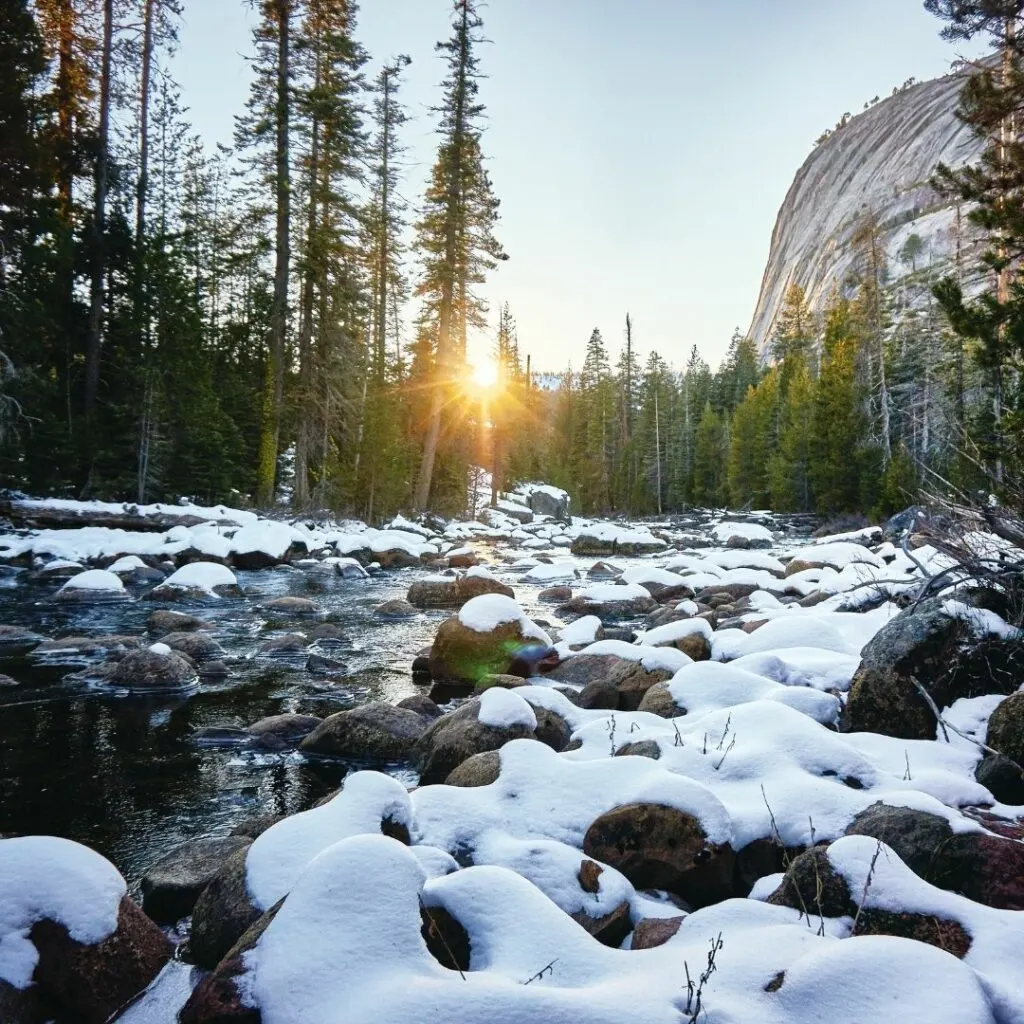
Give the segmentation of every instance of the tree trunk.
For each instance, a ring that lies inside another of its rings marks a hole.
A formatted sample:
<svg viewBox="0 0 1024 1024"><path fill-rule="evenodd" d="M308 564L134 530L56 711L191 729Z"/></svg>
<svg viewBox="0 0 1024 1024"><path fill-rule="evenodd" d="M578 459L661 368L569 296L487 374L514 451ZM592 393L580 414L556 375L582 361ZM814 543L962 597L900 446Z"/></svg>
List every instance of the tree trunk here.
<svg viewBox="0 0 1024 1024"><path fill-rule="evenodd" d="M87 421L94 421L99 384L99 373L104 307L105 247L111 85L111 71L113 28L113 0L104 0L103 13L103 36L100 85L100 110L98 132L98 148L95 176L95 195L93 221L93 248L91 265L90 306L85 366L84 409Z"/></svg>
<svg viewBox="0 0 1024 1024"><path fill-rule="evenodd" d="M420 469L414 493L414 507L425 511L429 502L438 444L441 434L441 419L445 403L445 392L450 388L452 328L454 313L456 263L463 184L462 156L465 143L466 97L469 51L468 7L463 3L460 37L461 47L459 60L455 115L451 134L452 162L447 184L445 235L445 258L442 281L432 401Z"/></svg>
<svg viewBox="0 0 1024 1024"><path fill-rule="evenodd" d="M276 190L275 270L269 346L263 393L263 420L260 443L257 486L257 503L264 507L273 504L279 446L283 395L285 345L290 257L290 179L289 156L290 126L290 74L289 63L291 0L275 0L278 28L278 54L276 104Z"/></svg>
<svg viewBox="0 0 1024 1024"><path fill-rule="evenodd" d="M157 0L145 0L143 43L140 90L139 139L139 171L136 190L136 228L135 233L136 255L136 279L135 312L136 323L140 330L141 347L148 350L149 332L149 313L146 307L146 256L146 210L148 190L149 140L149 117L152 57L154 42L154 25Z"/></svg>
<svg viewBox="0 0 1024 1024"><path fill-rule="evenodd" d="M318 197L320 150L320 123L315 111L312 118L309 163L309 190L306 232L306 262L303 279L299 331L299 385L298 408L299 418L296 441L294 505L297 509L307 509L310 501L309 486L310 450L313 442L314 392L313 348L312 344L315 283L318 271ZM321 65L320 42L318 37L315 63L314 88L319 91L321 84Z"/></svg>

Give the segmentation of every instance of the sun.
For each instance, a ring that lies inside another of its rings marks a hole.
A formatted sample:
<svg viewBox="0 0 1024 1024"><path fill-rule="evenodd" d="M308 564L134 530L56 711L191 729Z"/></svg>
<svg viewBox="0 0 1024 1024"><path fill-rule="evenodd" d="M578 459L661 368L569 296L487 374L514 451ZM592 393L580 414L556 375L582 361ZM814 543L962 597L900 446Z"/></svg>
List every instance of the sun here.
<svg viewBox="0 0 1024 1024"><path fill-rule="evenodd" d="M499 382L499 368L495 360L485 357L476 363L473 368L471 374L472 383L482 390L488 390L494 388Z"/></svg>

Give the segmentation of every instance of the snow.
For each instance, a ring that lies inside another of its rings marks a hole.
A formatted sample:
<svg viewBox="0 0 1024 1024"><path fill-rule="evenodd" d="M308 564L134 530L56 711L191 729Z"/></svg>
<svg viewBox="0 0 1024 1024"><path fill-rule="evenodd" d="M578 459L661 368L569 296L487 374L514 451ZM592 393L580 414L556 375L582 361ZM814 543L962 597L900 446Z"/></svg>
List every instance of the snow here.
<svg viewBox="0 0 1024 1024"><path fill-rule="evenodd" d="M641 599L650 599L650 593L642 586L638 584L618 584L608 583L592 585L580 591L576 596L588 602L599 603L613 603L626 602Z"/></svg>
<svg viewBox="0 0 1024 1024"><path fill-rule="evenodd" d="M832 725L838 720L841 704L835 696L804 687L789 687L752 673L716 662L697 662L680 669L668 684L669 691L678 707L691 715L735 706L757 700L774 700L787 705L823 724Z"/></svg>
<svg viewBox="0 0 1024 1024"><path fill-rule="evenodd" d="M166 656L170 655L172 653L172 649L165 643L157 642L158 643L151 644L148 649L152 652L159 655Z"/></svg>
<svg viewBox="0 0 1024 1024"><path fill-rule="evenodd" d="M596 640L596 636L602 625L600 618L596 616L590 615L581 617L568 625L561 631L560 642L568 647L590 644Z"/></svg>
<svg viewBox="0 0 1024 1024"><path fill-rule="evenodd" d="M712 526L710 532L719 543L726 544L730 538L735 537L756 542L773 542L772 532L765 527L755 523L743 522L722 522Z"/></svg>
<svg viewBox="0 0 1024 1024"><path fill-rule="evenodd" d="M512 598L499 594L485 594L471 599L459 610L458 619L462 625L476 632L490 633L503 624L518 623L522 636L538 640L549 647L553 644L549 636L526 616L521 606Z"/></svg>
<svg viewBox="0 0 1024 1024"><path fill-rule="evenodd" d="M606 639L594 643L576 652L570 652L569 656L592 655L612 655L622 659L639 663L647 671L664 671L673 673L692 662L691 658L681 651L671 647L640 646L623 641Z"/></svg>
<svg viewBox="0 0 1024 1024"><path fill-rule="evenodd" d="M116 574L107 570L94 569L87 570L72 577L61 587L59 593L75 590L124 593L125 589L124 584Z"/></svg>
<svg viewBox="0 0 1024 1024"><path fill-rule="evenodd" d="M39 955L29 936L32 926L40 920L52 920L64 925L72 939L86 945L94 945L108 938L117 928L119 904L126 893L126 883L114 866L97 853L75 842L52 836L28 836L0 840L0 980L20 989L30 986Z"/></svg>
<svg viewBox="0 0 1024 1024"><path fill-rule="evenodd" d="M785 567L781 561L764 551L738 549L718 552L709 552L706 556L707 562L725 569L751 568L764 570L781 577L785 572Z"/></svg>
<svg viewBox="0 0 1024 1024"><path fill-rule="evenodd" d="M682 576L674 572L652 566L637 566L626 569L619 578L622 584L639 584L652 583L664 587L689 587L688 581Z"/></svg>
<svg viewBox="0 0 1024 1024"><path fill-rule="evenodd" d="M501 687L490 687L481 696L477 718L480 724L500 729L509 729L520 725L532 730L537 728L537 718L531 706L511 690Z"/></svg>
<svg viewBox="0 0 1024 1024"><path fill-rule="evenodd" d="M468 1024L494 1019L513 1024L616 1024L634 1020L652 1024L676 1024L685 1017L685 970L696 974L706 961L709 940L723 935L718 968L703 993L711 1024L757 1021L767 1024L861 1024L882 1020L927 1020L931 1024L993 1024L982 983L970 966L931 946L891 937L841 938L845 931L829 922L822 937L800 920L797 911L737 899L689 915L668 945L641 952L602 947L568 917L565 908L576 905L566 878L573 853L544 841L527 845L491 839L480 844L485 857L502 863L473 866L430 880L411 849L383 836L357 836L333 845L311 863L252 951L244 954L243 996L272 1024L377 1024L412 1024L426 1020ZM463 925L470 939L471 969L464 976L443 967L429 953L421 936L421 906L443 908ZM765 992L766 983L782 972L786 981L776 993ZM602 877L609 904L616 894L617 880Z"/></svg>
<svg viewBox="0 0 1024 1024"><path fill-rule="evenodd" d="M257 908L264 912L289 892L306 865L324 850L345 837L366 833L379 833L382 820L387 819L409 827L412 823L410 798L403 785L386 774L361 770L346 777L341 791L326 804L285 818L261 834L253 843L246 856L246 880L248 893Z"/></svg>
<svg viewBox="0 0 1024 1024"><path fill-rule="evenodd" d="M821 543L808 546L792 548L782 555L783 560L796 559L824 564L840 570L852 563L863 562L880 568L884 566L883 560L868 548L860 544L849 542L835 541L830 543Z"/></svg>
<svg viewBox="0 0 1024 1024"><path fill-rule="evenodd" d="M949 600L943 603L942 610L947 616L967 622L973 634L977 636L995 636L1004 640L1018 638L1022 631L1009 625L996 613L986 609L971 606L959 601Z"/></svg>
<svg viewBox="0 0 1024 1024"><path fill-rule="evenodd" d="M662 626L643 632L638 633L635 642L646 646L657 646L665 644L671 644L684 637L698 632L711 642L713 634L710 624L706 620L698 618L691 618L668 623Z"/></svg>
<svg viewBox="0 0 1024 1024"><path fill-rule="evenodd" d="M145 562L137 556L133 555L129 555L118 559L108 567L108 571L116 574L121 573L127 573L138 569L147 567Z"/></svg>
<svg viewBox="0 0 1024 1024"><path fill-rule="evenodd" d="M567 561L562 561L549 564L541 563L533 567L525 574L524 579L528 581L537 583L570 582L576 579L578 573L575 563Z"/></svg>
<svg viewBox="0 0 1024 1024"><path fill-rule="evenodd" d="M306 547L311 546L308 532L299 530L285 523L269 520L262 520L239 529L231 539L231 551L238 554L263 553L272 558L283 560L289 549L296 543Z"/></svg>
<svg viewBox="0 0 1024 1024"><path fill-rule="evenodd" d="M230 569L218 563L200 561L190 563L177 570L160 585L163 588L193 589L202 591L211 596L216 596L215 587L237 585L236 577Z"/></svg>

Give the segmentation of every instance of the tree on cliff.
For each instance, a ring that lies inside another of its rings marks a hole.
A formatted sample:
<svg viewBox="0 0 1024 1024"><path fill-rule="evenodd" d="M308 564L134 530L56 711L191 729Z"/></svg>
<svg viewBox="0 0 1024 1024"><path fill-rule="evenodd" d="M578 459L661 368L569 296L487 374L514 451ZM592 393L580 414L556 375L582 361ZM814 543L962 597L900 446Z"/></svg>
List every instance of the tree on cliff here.
<svg viewBox="0 0 1024 1024"><path fill-rule="evenodd" d="M1019 464L1020 406L1006 395L1007 364L1024 353L1024 291L1017 271L1024 252L1024 144L1021 140L1021 128L1024 123L1024 41L1021 30L1024 0L925 0L926 9L947 22L941 34L948 40L969 40L979 36L988 38L1000 54L994 66L984 66L970 77L961 94L958 116L987 143L979 164L955 170L943 165L936 170L935 185L944 192L974 206L968 217L986 233L989 243L983 259L993 277L993 287L973 302L966 301L959 282L950 277L936 285L936 295L957 334L981 342L981 364L987 371L991 403L991 434L985 446L993 476L1001 481L1007 455Z"/></svg>

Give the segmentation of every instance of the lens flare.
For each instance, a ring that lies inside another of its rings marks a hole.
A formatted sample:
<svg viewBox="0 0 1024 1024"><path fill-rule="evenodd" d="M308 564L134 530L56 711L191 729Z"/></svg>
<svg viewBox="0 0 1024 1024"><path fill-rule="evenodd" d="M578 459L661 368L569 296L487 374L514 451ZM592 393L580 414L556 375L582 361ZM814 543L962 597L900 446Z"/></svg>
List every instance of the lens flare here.
<svg viewBox="0 0 1024 1024"><path fill-rule="evenodd" d="M494 388L499 382L499 367L493 359L485 358L475 364L472 370L471 377L472 383L477 387L483 390Z"/></svg>

